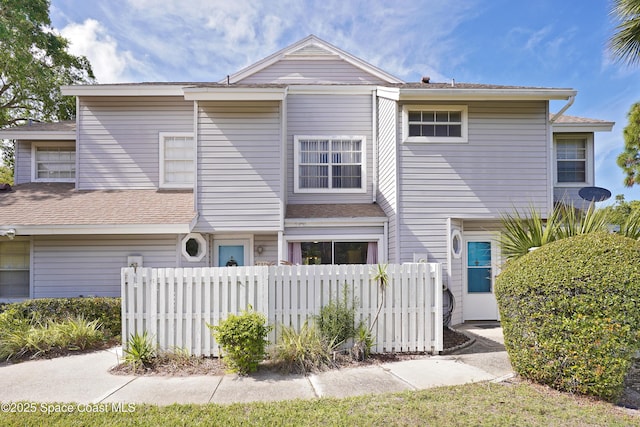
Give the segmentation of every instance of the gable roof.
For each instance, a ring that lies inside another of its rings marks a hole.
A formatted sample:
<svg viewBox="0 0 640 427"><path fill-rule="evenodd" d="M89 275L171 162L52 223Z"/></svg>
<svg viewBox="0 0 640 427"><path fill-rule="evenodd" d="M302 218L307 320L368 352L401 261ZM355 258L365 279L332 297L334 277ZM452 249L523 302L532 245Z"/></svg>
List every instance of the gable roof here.
<svg viewBox="0 0 640 427"><path fill-rule="evenodd" d="M0 191L0 229L15 228L18 234L42 234L136 234L159 233L189 233L198 215L194 212L193 192L189 190L180 191L136 190L75 190L72 183L28 183L14 186L12 191Z"/></svg>
<svg viewBox="0 0 640 427"><path fill-rule="evenodd" d="M313 35L309 36L253 64L219 81L219 83L237 83L246 78L266 68L283 59L288 58L308 59L309 58L338 58L390 84L394 84L403 83L403 81L375 66L340 49Z"/></svg>

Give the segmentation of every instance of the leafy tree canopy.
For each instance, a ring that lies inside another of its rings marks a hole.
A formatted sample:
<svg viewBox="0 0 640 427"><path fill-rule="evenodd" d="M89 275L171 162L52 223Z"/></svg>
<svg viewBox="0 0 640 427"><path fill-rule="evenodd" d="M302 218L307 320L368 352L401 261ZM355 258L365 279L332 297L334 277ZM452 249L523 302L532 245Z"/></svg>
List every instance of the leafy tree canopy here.
<svg viewBox="0 0 640 427"><path fill-rule="evenodd" d="M50 0L0 0L0 129L23 123L30 119L44 121L67 120L75 115L75 101L73 97L62 96L60 88L63 85L94 81L94 76L87 58L74 56L67 52L68 41L53 30L49 15ZM11 166L12 149L9 154L5 151L3 157Z"/></svg>
<svg viewBox="0 0 640 427"><path fill-rule="evenodd" d="M632 214L636 215L640 214L640 200L625 201L624 195L616 195L616 204L602 208L603 210L607 211L608 219L611 224L623 225Z"/></svg>
<svg viewBox="0 0 640 427"><path fill-rule="evenodd" d="M635 184L640 184L640 103L635 103L631 108L628 114L628 123L623 132L625 149L617 158L617 164L622 168L626 175L624 182L625 186L631 187Z"/></svg>

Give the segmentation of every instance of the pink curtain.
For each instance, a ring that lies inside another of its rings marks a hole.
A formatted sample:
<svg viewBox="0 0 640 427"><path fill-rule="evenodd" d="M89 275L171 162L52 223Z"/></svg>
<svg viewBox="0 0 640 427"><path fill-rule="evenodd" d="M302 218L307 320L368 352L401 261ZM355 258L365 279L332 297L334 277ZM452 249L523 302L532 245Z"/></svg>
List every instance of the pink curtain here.
<svg viewBox="0 0 640 427"><path fill-rule="evenodd" d="M302 258L301 243L299 242L292 242L288 244L289 260L293 265L298 265L302 264Z"/></svg>
<svg viewBox="0 0 640 427"><path fill-rule="evenodd" d="M367 256L366 263L369 264L377 264L378 262L378 254L377 243L375 242L370 242L368 243L367 252Z"/></svg>

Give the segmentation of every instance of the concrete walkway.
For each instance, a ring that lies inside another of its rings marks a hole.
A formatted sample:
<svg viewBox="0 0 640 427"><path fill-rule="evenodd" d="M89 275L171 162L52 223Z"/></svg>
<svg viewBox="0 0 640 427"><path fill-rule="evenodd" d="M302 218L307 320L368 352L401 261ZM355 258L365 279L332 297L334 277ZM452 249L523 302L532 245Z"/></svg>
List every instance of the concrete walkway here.
<svg viewBox="0 0 640 427"><path fill-rule="evenodd" d="M282 375L272 372L260 372L244 377L235 375L172 377L150 376L119 376L110 374L108 370L119 362L119 348L81 355L0 366L0 402L13 402L23 400L39 402L112 403L145 403L161 405L176 403L223 403L298 399L310 399L327 396L338 397L412 390L482 381L500 380L511 375L511 368L502 342L502 331L497 323L485 324L465 324L458 328L476 339L472 345L451 354L363 367L340 369L307 376L297 375Z"/></svg>

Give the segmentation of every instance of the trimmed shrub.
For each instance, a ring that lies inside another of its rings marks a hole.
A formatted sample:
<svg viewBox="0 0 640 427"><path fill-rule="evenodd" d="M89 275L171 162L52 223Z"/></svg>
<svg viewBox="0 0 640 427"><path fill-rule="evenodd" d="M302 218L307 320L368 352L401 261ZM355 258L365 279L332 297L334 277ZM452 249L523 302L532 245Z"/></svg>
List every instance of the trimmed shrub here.
<svg viewBox="0 0 640 427"><path fill-rule="evenodd" d="M101 324L104 331L111 337L118 337L121 333L121 298L97 297L81 297L79 298L48 298L27 300L19 303L5 304L0 307L0 312L10 309L20 313L22 317L30 319L33 323L45 324L50 321L60 322L70 318L82 318L91 321L96 320Z"/></svg>
<svg viewBox="0 0 640 427"><path fill-rule="evenodd" d="M267 325L267 320L264 314L255 312L250 310L245 310L239 315L231 314L217 326L207 325L212 329L214 338L221 345L226 357L225 361L232 372L237 372L242 375L257 371L258 363L265 358L265 348L269 343L266 338L272 327Z"/></svg>
<svg viewBox="0 0 640 427"><path fill-rule="evenodd" d="M556 241L506 263L496 282L496 296L498 301L506 346L514 370L523 377L566 391L597 396L609 400L615 400L622 390L624 379L640 345L640 242L617 235L604 233L591 233Z"/></svg>

